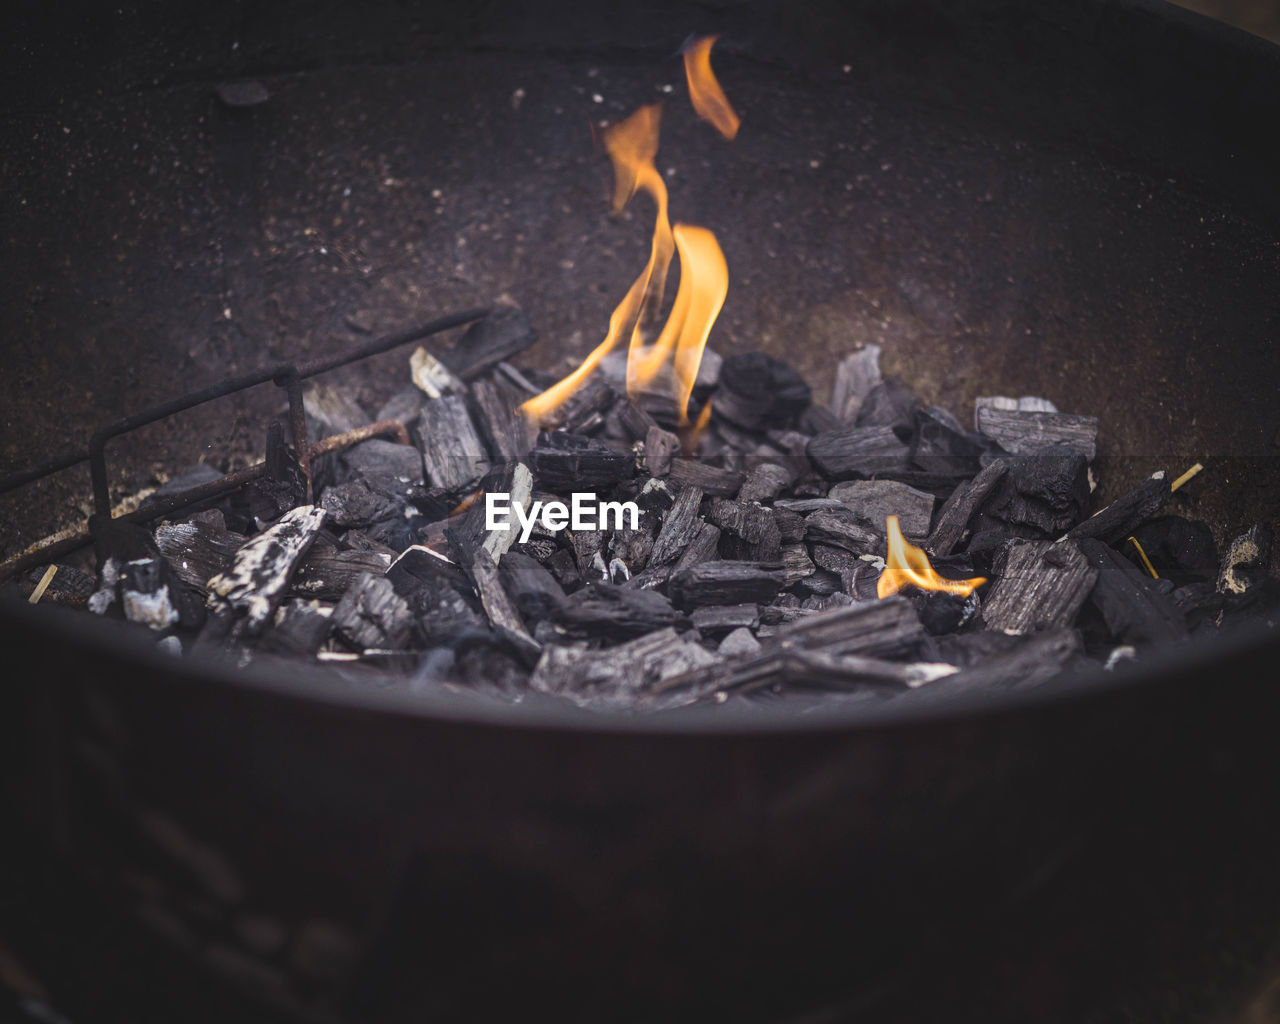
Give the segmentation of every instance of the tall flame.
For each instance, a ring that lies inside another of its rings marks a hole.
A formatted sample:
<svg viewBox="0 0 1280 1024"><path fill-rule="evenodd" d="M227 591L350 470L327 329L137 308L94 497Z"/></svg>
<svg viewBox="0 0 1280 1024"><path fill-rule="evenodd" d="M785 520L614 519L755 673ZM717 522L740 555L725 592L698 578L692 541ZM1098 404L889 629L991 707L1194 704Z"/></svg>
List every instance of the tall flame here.
<svg viewBox="0 0 1280 1024"><path fill-rule="evenodd" d="M890 515L886 518L887 550L886 565L877 582L877 597L884 598L892 595L909 585L968 597L972 591L986 582L986 578L974 578L966 580L949 580L938 575L929 562L926 554L923 550L908 543L901 533L898 517Z"/></svg>
<svg viewBox="0 0 1280 1024"><path fill-rule="evenodd" d="M732 140L738 132L740 120L730 104L711 68L710 55L712 47L719 37L713 35L697 38L684 48L684 63L691 102L699 117L713 125L725 139Z"/></svg>

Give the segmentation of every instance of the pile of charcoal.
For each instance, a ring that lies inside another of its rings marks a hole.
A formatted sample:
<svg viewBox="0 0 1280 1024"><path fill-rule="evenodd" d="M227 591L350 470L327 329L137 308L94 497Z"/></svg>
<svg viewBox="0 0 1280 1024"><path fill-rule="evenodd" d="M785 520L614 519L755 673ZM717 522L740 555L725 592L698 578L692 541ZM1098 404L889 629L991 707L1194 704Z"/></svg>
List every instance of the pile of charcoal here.
<svg viewBox="0 0 1280 1024"><path fill-rule="evenodd" d="M1167 513L1178 481L1160 472L1100 511L1091 499L1097 419L1059 412L1044 399L979 398L972 429L941 408L924 406L903 383L881 377L876 346L861 348L839 363L829 408L812 403L809 385L787 365L763 354L703 357L692 408L712 408L701 437L673 428L675 406L659 392L626 394L622 359L610 359L534 430L517 409L553 379L507 362L537 338L522 312L502 308L471 328L451 350L413 354L410 383L371 418L403 422L413 444L371 439L310 465L310 482L276 426L269 439L268 475L238 494L150 529L118 522L98 532L99 578L87 582L89 609L147 624L173 653L216 652L240 662L289 656L340 664L408 688L467 687L518 698L535 691L596 708L659 709L746 695L836 694L881 702L927 687L1036 685L1084 664L1106 665L1276 607L1278 586L1269 575L1270 534L1258 525L1219 554L1207 525ZM878 597L891 515L941 578L989 580L970 594L910 585ZM501 495L508 511L570 503L574 492L634 506L633 518L580 530L542 518L494 529L488 495ZM309 435L322 438L358 427L372 417L338 386L307 395ZM177 489L200 482L200 468L168 484Z"/></svg>

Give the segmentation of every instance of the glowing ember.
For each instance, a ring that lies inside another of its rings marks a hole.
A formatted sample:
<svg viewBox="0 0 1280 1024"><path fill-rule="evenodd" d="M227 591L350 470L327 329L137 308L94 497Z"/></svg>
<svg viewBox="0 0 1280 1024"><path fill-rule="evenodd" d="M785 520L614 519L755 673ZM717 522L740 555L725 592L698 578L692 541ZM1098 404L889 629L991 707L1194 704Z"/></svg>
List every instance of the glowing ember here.
<svg viewBox="0 0 1280 1024"><path fill-rule="evenodd" d="M730 104L711 68L710 51L719 36L705 36L692 41L684 50L684 63L691 101L695 110L702 119L710 123L727 139L733 139L738 132L740 120Z"/></svg>
<svg viewBox="0 0 1280 1024"><path fill-rule="evenodd" d="M966 580L949 580L937 574L929 562L925 552L906 541L902 534L897 516L888 516L886 520L886 531L888 544L886 565L877 582L877 596L883 598L893 595L910 584L925 589L941 591L961 596L968 596L972 591L986 582L985 578L974 578Z"/></svg>

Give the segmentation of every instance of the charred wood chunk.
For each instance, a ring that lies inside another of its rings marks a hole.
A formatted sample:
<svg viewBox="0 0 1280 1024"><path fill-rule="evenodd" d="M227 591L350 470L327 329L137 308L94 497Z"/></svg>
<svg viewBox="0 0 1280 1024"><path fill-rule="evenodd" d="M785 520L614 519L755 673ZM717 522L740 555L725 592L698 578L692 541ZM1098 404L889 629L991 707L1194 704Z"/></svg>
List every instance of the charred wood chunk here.
<svg viewBox="0 0 1280 1024"><path fill-rule="evenodd" d="M644 433L644 460L645 470L653 477L664 477L671 468L673 458L679 451L681 446L679 438L674 434L654 424Z"/></svg>
<svg viewBox="0 0 1280 1024"><path fill-rule="evenodd" d="M797 416L811 403L810 387L799 374L789 365L763 353L754 352L730 356L723 361L713 407L715 415L745 429L754 430L769 427L785 427L795 422Z"/></svg>
<svg viewBox="0 0 1280 1024"><path fill-rule="evenodd" d="M925 639L926 634L911 603L900 595L878 601L858 603L798 619L780 628L772 640L785 646L822 651L837 655L854 654L884 658L896 658L911 656Z"/></svg>
<svg viewBox="0 0 1280 1024"><path fill-rule="evenodd" d="M721 534L720 528L702 521L697 531L672 567L672 575L702 563L715 560Z"/></svg>
<svg viewBox="0 0 1280 1024"><path fill-rule="evenodd" d="M631 574L641 572L648 564L655 542L651 517L645 515L634 529L629 526L614 530L611 535L608 548L611 560L621 562Z"/></svg>
<svg viewBox="0 0 1280 1024"><path fill-rule="evenodd" d="M593 583L565 597L554 610L552 618L561 635L577 639L619 641L629 639L655 630L686 623L670 601L657 591L599 583Z"/></svg>
<svg viewBox="0 0 1280 1024"><path fill-rule="evenodd" d="M567 549L560 548L551 553L542 563L565 590L575 590L585 582L578 570L573 552Z"/></svg>
<svg viewBox="0 0 1280 1024"><path fill-rule="evenodd" d="M44 590L38 601L83 608L98 586L97 580L89 574L69 565L36 566L28 572L20 589L22 596L28 600L44 582ZM53 568L53 575L46 581L46 571Z"/></svg>
<svg viewBox="0 0 1280 1024"><path fill-rule="evenodd" d="M446 396L425 402L415 426L418 444L421 449L428 482L448 492L461 493L473 486L489 469L487 451L476 430L464 399L459 396Z"/></svg>
<svg viewBox="0 0 1280 1024"><path fill-rule="evenodd" d="M991 688L1000 689L1029 687L1041 684L1057 676L1081 654L1082 646L1079 633L1073 629L1055 629L1017 639L1011 649L982 659L977 663L947 678L945 685L948 692L972 688Z"/></svg>
<svg viewBox="0 0 1280 1024"><path fill-rule="evenodd" d="M785 575L779 563L772 563L720 560L694 565L673 575L669 582L669 592L675 605L685 610L712 605L751 603L764 603L773 599L785 581Z"/></svg>
<svg viewBox="0 0 1280 1024"><path fill-rule="evenodd" d="M468 327L455 347L440 354L440 359L458 378L467 381L479 376L499 363L509 359L533 345L538 339L538 333L522 310L514 307L501 307Z"/></svg>
<svg viewBox="0 0 1280 1024"><path fill-rule="evenodd" d="M725 557L753 561L778 561L781 556L780 533L771 511L757 504L720 498L715 498L710 504L708 519L721 529L720 550Z"/></svg>
<svg viewBox="0 0 1280 1024"><path fill-rule="evenodd" d="M1098 421L1096 417L1057 413L999 409L980 405L976 408L975 421L979 432L995 441L1008 452L1018 455L1034 455L1046 449L1066 450L1083 456L1091 462L1095 456Z"/></svg>
<svg viewBox="0 0 1280 1024"><path fill-rule="evenodd" d="M357 477L326 488L320 498L320 503L333 527L343 529L368 526L373 523L394 518L402 518L406 505L403 500L365 479Z"/></svg>
<svg viewBox="0 0 1280 1024"><path fill-rule="evenodd" d="M1047 450L1038 455L1010 458L1006 472L981 505L980 512L1013 528L1016 535L1054 539L1059 537L1081 518L1087 505L1089 492L1087 459L1083 455L1065 451ZM1073 533L1067 535L1072 539L1078 539Z"/></svg>
<svg viewBox="0 0 1280 1024"><path fill-rule="evenodd" d="M266 631L258 647L262 652L298 656L313 656L328 637L332 627L330 616L332 609L315 600L306 600L294 598L284 602L275 615L272 627Z"/></svg>
<svg viewBox="0 0 1280 1024"><path fill-rule="evenodd" d="M524 623L531 624L550 618L554 610L565 596L564 590L550 570L529 556L516 551L510 551L503 555L499 564L499 576L503 589L511 598Z"/></svg>
<svg viewBox="0 0 1280 1024"><path fill-rule="evenodd" d="M837 365L830 409L840 423L850 424L855 421L865 399L882 380L879 362L882 347L876 345L868 345L846 357Z"/></svg>
<svg viewBox="0 0 1280 1024"><path fill-rule="evenodd" d="M383 575L394 560L382 551L340 550L315 544L299 565L291 583L290 591L292 595L337 601L365 574Z"/></svg>
<svg viewBox="0 0 1280 1024"><path fill-rule="evenodd" d="M488 551L482 547L475 554L472 566L472 574L485 612L494 628L526 652L535 656L541 647L529 634L527 628L514 603L503 587L497 565Z"/></svg>
<svg viewBox="0 0 1280 1024"><path fill-rule="evenodd" d="M469 587L443 577L422 580L417 587L404 596L419 633L426 645L453 645L461 637L477 630L487 632L487 621L483 612L477 607Z"/></svg>
<svg viewBox="0 0 1280 1024"><path fill-rule="evenodd" d="M549 433L543 432L530 454L530 467L538 484L555 493L607 489L635 475L635 460L631 451L622 451L588 437L561 432Z"/></svg>
<svg viewBox="0 0 1280 1024"><path fill-rule="evenodd" d="M913 466L924 472L941 476L968 479L977 475L981 468L981 457L999 448L991 440L968 431L946 410L936 407L929 407L918 411L915 418L910 460Z"/></svg>
<svg viewBox="0 0 1280 1024"><path fill-rule="evenodd" d="M593 651L580 647L548 647L530 679L530 688L541 692L561 695L588 706L630 706L644 689L659 684L666 678L709 666L718 660L698 645L681 639L672 628L665 628L602 652Z"/></svg>
<svg viewBox="0 0 1280 1024"><path fill-rule="evenodd" d="M394 496L403 502L424 482L422 454L416 447L375 438L355 445L340 456L340 479L345 482L364 481L374 493Z"/></svg>
<svg viewBox="0 0 1280 1024"><path fill-rule="evenodd" d="M773 510L774 518L779 530L780 541L784 546L801 542L804 538L805 532L805 519L803 515L786 509L780 509L775 505Z"/></svg>
<svg viewBox="0 0 1280 1024"><path fill-rule="evenodd" d="M409 384L388 399L378 410L375 416L376 421L393 420L406 424L413 420L419 413L426 399L422 391L415 384Z"/></svg>
<svg viewBox="0 0 1280 1024"><path fill-rule="evenodd" d="M425 582L443 579L455 586L464 587L469 586L468 580L458 564L439 552L422 545L413 545L404 550L385 571L386 577L391 580L400 594L407 597Z"/></svg>
<svg viewBox="0 0 1280 1024"><path fill-rule="evenodd" d="M297 458L286 442L284 427L278 420L272 420L268 431L265 466L265 474L231 495L228 504L232 514L249 524L274 521L282 514L306 501L306 479Z"/></svg>
<svg viewBox="0 0 1280 1024"><path fill-rule="evenodd" d="M856 555L844 548L816 543L810 547L814 564L831 573L835 574L839 581L839 591L856 599L859 581L869 577L873 582L878 576L878 570L861 556Z"/></svg>
<svg viewBox="0 0 1280 1024"><path fill-rule="evenodd" d="M756 464L748 473L738 494L738 502L762 502L771 501L785 488L793 482L797 474L793 473L792 468L779 462L767 461Z"/></svg>
<svg viewBox="0 0 1280 1024"><path fill-rule="evenodd" d="M691 616L694 627L704 636L713 638L720 637L733 630L740 628L754 629L759 627L759 606L753 603L735 605L721 606L709 606L696 609Z"/></svg>
<svg viewBox="0 0 1280 1024"><path fill-rule="evenodd" d="M1166 504L1172 495L1171 485L1164 471L1158 471L1137 487L1122 496L1089 518L1072 527L1067 534L1069 539L1078 540L1089 538L1096 539L1108 544L1118 543L1133 532L1138 526Z"/></svg>
<svg viewBox="0 0 1280 1024"><path fill-rule="evenodd" d="M867 554L884 554L886 544L883 534L865 525L844 506L837 510L822 510L811 513L805 518L805 539L812 544L825 544L841 547L858 555Z"/></svg>
<svg viewBox="0 0 1280 1024"><path fill-rule="evenodd" d="M1098 574L1075 544L1069 541L1052 542L1027 540L1014 540L1009 542L997 564L997 578L984 607L984 618L988 628L1009 633L1026 633L1071 626L1094 585Z"/></svg>
<svg viewBox="0 0 1280 1024"><path fill-rule="evenodd" d="M836 499L824 496L801 498L780 498L775 500L772 507L777 511L793 512L802 516L819 511L830 511L841 512L847 510L843 503Z"/></svg>
<svg viewBox="0 0 1280 1024"><path fill-rule="evenodd" d="M813 574L816 569L815 563L811 560L804 544L799 543L783 544L781 551L781 558L784 576L784 585L789 586Z"/></svg>
<svg viewBox="0 0 1280 1024"><path fill-rule="evenodd" d="M902 382L888 377L874 386L861 404L855 423L861 427L879 426L896 427L909 432L916 412L919 407L919 402L913 392Z"/></svg>
<svg viewBox="0 0 1280 1024"><path fill-rule="evenodd" d="M470 567L477 549L487 545L496 558L517 539L519 531L516 521L515 505L527 506L531 498L532 486L525 469L516 483L520 464L503 463L490 469L478 484L476 490L467 495L443 527L443 535L447 542L449 555L459 566ZM511 498L508 519L513 531L488 531L488 493L509 494ZM439 524L432 524L431 530L439 529Z"/></svg>
<svg viewBox="0 0 1280 1024"><path fill-rule="evenodd" d="M371 422L367 413L357 402L348 388L319 384L313 384L304 390L303 403L310 440L314 441L330 436L348 432Z"/></svg>
<svg viewBox="0 0 1280 1024"><path fill-rule="evenodd" d="M474 381L470 389L476 413L475 421L487 445L490 457L499 462L511 462L526 457L536 434L530 421L517 410L518 398L512 390L488 379Z"/></svg>
<svg viewBox="0 0 1280 1024"><path fill-rule="evenodd" d="M745 627L740 627L731 631L720 642L716 652L722 658L733 658L756 655L762 650L762 646L750 630Z"/></svg>
<svg viewBox="0 0 1280 1024"><path fill-rule="evenodd" d="M924 628L932 637L954 633L975 618L981 605L977 590L967 595L954 594L944 591L909 587L902 593L911 601Z"/></svg>
<svg viewBox="0 0 1280 1024"><path fill-rule="evenodd" d="M701 490L704 494L721 497L735 497L741 488L745 478L743 473L733 470L715 467L700 458L674 458L671 464L668 476L671 485L679 487L695 487Z"/></svg>
<svg viewBox="0 0 1280 1024"><path fill-rule="evenodd" d="M222 572L229 566L245 539L242 535L233 533L226 528L222 511L211 509L196 514L181 522L165 523L156 528L155 538L158 549L169 561L178 577L189 585L203 589L210 578Z"/></svg>
<svg viewBox="0 0 1280 1024"><path fill-rule="evenodd" d="M969 482L958 487L943 505L924 546L934 556L946 556L957 550L968 537L970 521L978 509L1001 481L1008 469L1008 461L997 459L986 466Z"/></svg>
<svg viewBox="0 0 1280 1024"><path fill-rule="evenodd" d="M232 631L234 636L256 636L267 623L284 595L294 571L311 546L325 519L324 510L307 504L292 510L266 531L245 543L237 552L229 569L208 580L208 605L211 612L230 615L234 619Z"/></svg>
<svg viewBox="0 0 1280 1024"><path fill-rule="evenodd" d="M130 621L144 625L158 633L178 625L193 629L203 625L204 618L199 599L180 582L163 556L157 553L146 557L131 559L121 564L119 574L119 595L124 617Z"/></svg>
<svg viewBox="0 0 1280 1024"><path fill-rule="evenodd" d="M617 401L617 417L621 435L630 441L645 440L651 430L661 429L650 413L628 398ZM623 384L618 384L615 389L625 387Z"/></svg>
<svg viewBox="0 0 1280 1024"><path fill-rule="evenodd" d="M604 543L607 538L604 532L592 529L577 531L568 528L563 534L568 540L579 575L583 581L601 580L605 577L607 563L603 558Z"/></svg>
<svg viewBox="0 0 1280 1024"><path fill-rule="evenodd" d="M354 650L379 649L400 649L406 645L412 633L413 619L407 603L397 594L392 582L384 576L365 574L347 591L334 609L331 618L333 633Z"/></svg>
<svg viewBox="0 0 1280 1024"><path fill-rule="evenodd" d="M1097 573L1097 578L1089 597L1091 604L1098 610L1114 639L1124 643L1167 642L1183 639L1187 633L1185 619L1168 597L1157 588L1154 581L1104 543L1093 539L1079 541L1079 548Z"/></svg>
<svg viewBox="0 0 1280 1024"><path fill-rule="evenodd" d="M887 480L856 480L832 485L828 497L839 501L862 522L874 529L880 535L884 534L887 516L897 515L902 533L909 538L923 538L928 534L935 500L934 496L897 481Z"/></svg>
<svg viewBox="0 0 1280 1024"><path fill-rule="evenodd" d="M815 598L823 598L842 593L844 584L839 574L831 570L820 568L815 568L814 572L800 580L795 586L795 591L799 594L804 596L807 602ZM803 607L812 607L806 603Z"/></svg>
<svg viewBox="0 0 1280 1024"><path fill-rule="evenodd" d="M661 566L673 563L690 544L702 528L703 523L699 516L699 510L704 493L696 486L686 486L677 496L675 502L664 518L649 558L649 565Z"/></svg>
<svg viewBox="0 0 1280 1024"><path fill-rule="evenodd" d="M553 409L542 415L539 422L542 428L549 431L563 430L573 434L585 434L593 432L604 423L604 413L618 402L618 393L604 380L597 375L587 379L566 399Z"/></svg>
<svg viewBox="0 0 1280 1024"><path fill-rule="evenodd" d="M1205 523L1174 515L1155 518L1135 528L1131 535L1138 543L1160 576L1181 584L1214 579L1219 573L1219 556L1212 531ZM1126 544L1123 550L1132 562L1136 555L1131 544Z"/></svg>
<svg viewBox="0 0 1280 1024"><path fill-rule="evenodd" d="M870 477L889 471L906 469L910 449L888 424L868 426L845 426L814 437L808 444L807 454L814 466L828 479L841 480L859 477Z"/></svg>
<svg viewBox="0 0 1280 1024"><path fill-rule="evenodd" d="M1270 528L1256 523L1250 530L1235 539L1231 544L1222 564L1217 581L1217 592L1239 598L1249 594L1261 586L1268 576L1272 550L1273 537Z"/></svg>

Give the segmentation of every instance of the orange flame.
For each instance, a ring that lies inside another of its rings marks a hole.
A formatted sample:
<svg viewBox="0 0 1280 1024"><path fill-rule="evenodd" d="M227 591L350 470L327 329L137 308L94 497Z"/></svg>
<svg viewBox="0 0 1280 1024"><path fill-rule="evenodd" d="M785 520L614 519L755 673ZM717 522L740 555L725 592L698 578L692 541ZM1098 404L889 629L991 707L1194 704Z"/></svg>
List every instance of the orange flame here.
<svg viewBox="0 0 1280 1024"><path fill-rule="evenodd" d="M691 42L684 50L684 63L691 102L699 117L713 125L725 139L732 140L738 132L740 120L730 104L711 68L710 57L711 48L719 37L714 35L699 38Z"/></svg>
<svg viewBox="0 0 1280 1024"><path fill-rule="evenodd" d="M628 331L637 332L645 310L653 301L660 302L674 248L674 239L668 216L668 196L665 184L653 163L658 149L661 104L652 104L640 108L628 118L606 129L603 139L615 171L614 210L621 210L638 188L652 195L657 207L650 259L611 316L607 336L573 372L547 390L520 405L521 413L535 422L542 420L567 400Z"/></svg>
<svg viewBox="0 0 1280 1024"><path fill-rule="evenodd" d="M986 582L986 578L974 578L966 580L949 580L936 574L923 550L908 543L902 535L897 515L886 518L887 550L886 565L877 582L877 594L880 599L895 594L908 585L964 596L968 596L972 591Z"/></svg>

